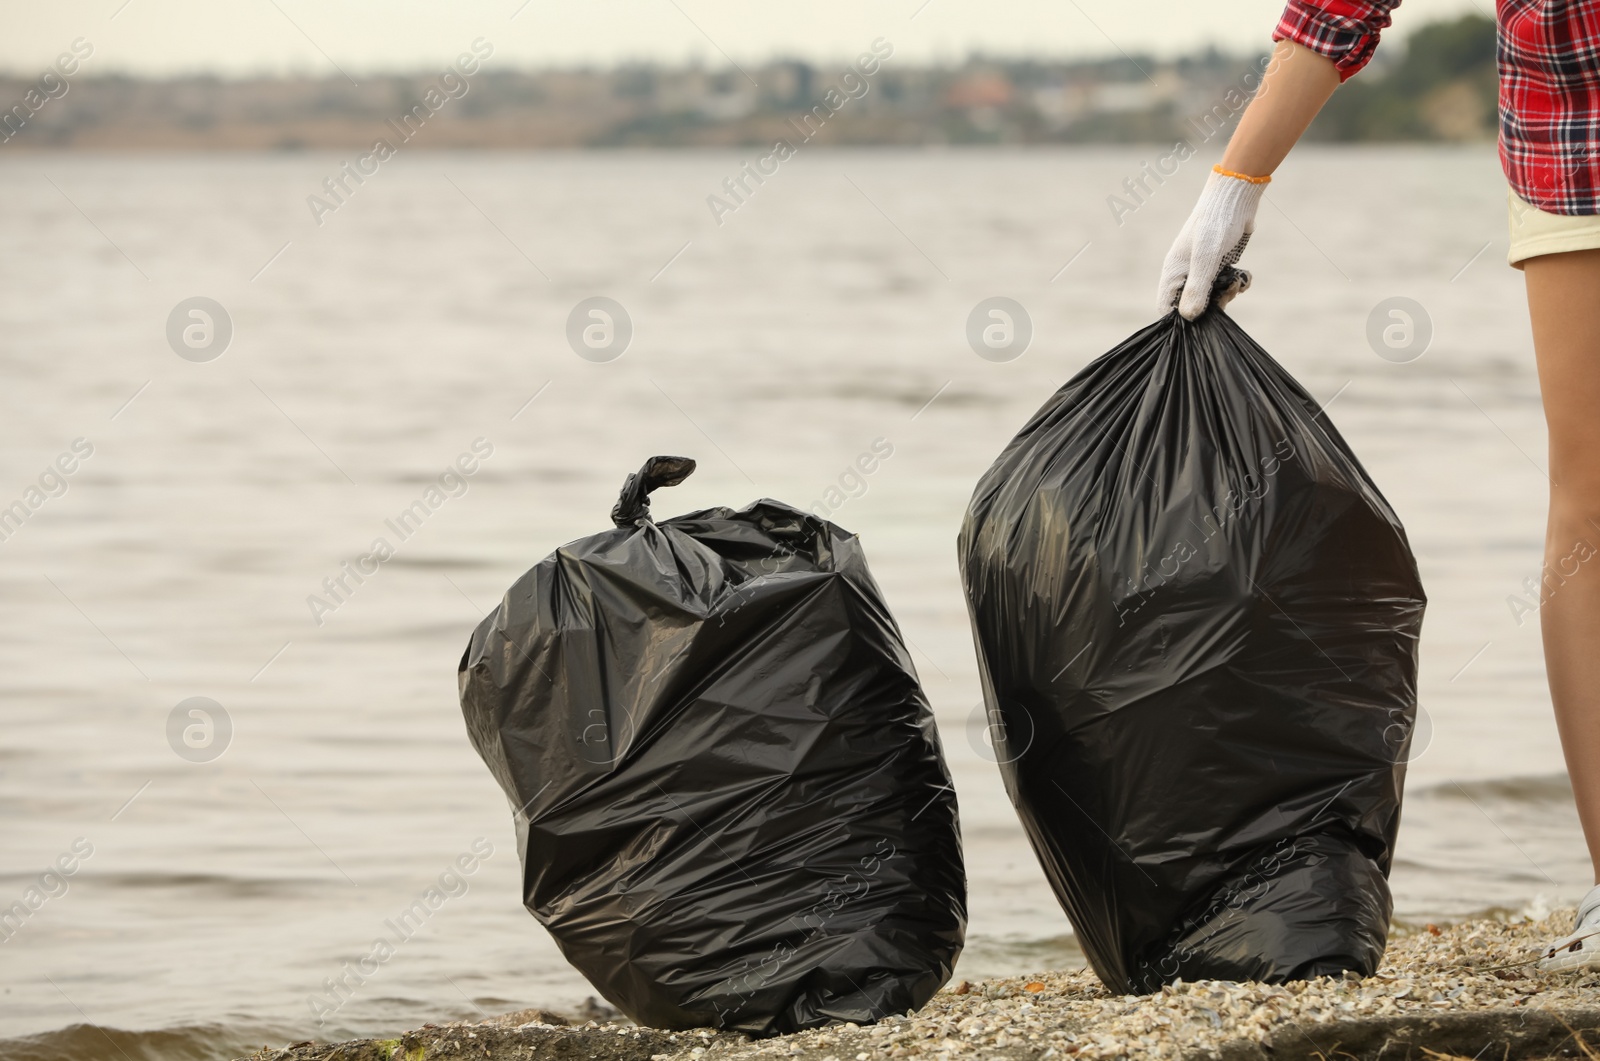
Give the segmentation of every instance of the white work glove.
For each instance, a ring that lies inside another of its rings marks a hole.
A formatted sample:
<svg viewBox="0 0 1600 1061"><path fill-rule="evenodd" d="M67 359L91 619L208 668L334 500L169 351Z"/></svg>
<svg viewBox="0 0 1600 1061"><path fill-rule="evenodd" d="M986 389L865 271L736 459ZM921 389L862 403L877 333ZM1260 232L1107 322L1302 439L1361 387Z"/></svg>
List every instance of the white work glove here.
<svg viewBox="0 0 1600 1061"><path fill-rule="evenodd" d="M1213 170L1198 201L1168 253L1158 288L1158 308L1164 316L1176 303L1183 318L1193 320L1203 312L1210 300L1211 288L1222 268L1237 263L1254 229L1254 218L1268 180L1248 180ZM1248 277L1218 300L1223 304L1248 286Z"/></svg>

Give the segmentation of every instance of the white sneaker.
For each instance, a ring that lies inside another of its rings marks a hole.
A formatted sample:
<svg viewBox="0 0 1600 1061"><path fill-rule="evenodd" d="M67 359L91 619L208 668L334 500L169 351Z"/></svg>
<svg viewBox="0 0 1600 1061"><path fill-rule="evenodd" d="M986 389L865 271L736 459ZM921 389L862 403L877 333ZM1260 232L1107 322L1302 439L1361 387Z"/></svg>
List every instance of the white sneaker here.
<svg viewBox="0 0 1600 1061"><path fill-rule="evenodd" d="M1589 891L1580 904L1572 933L1543 949L1540 955L1539 966L1540 971L1571 971L1600 966L1600 884Z"/></svg>

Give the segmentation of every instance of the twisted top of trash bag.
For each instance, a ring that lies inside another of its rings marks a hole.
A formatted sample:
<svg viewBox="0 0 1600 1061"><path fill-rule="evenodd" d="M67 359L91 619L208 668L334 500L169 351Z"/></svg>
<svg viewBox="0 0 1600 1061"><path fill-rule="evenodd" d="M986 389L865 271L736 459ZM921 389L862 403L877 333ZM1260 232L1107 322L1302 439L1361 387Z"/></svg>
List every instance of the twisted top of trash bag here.
<svg viewBox="0 0 1600 1061"><path fill-rule="evenodd" d="M655 456L648 459L638 472L629 474L611 514L614 524L620 527L631 526L639 520L649 518L649 495L655 488L678 485L693 473L697 465L693 459L679 456Z"/></svg>
<svg viewBox="0 0 1600 1061"><path fill-rule="evenodd" d="M1220 310L1240 294L1249 289L1252 281L1252 275L1248 270L1240 269L1231 264L1224 264L1213 281L1206 308ZM1177 310L1181 296L1181 291L1173 295L1170 310Z"/></svg>
<svg viewBox="0 0 1600 1061"><path fill-rule="evenodd" d="M1227 304L1250 287L1252 279L1251 273L1247 270L1240 269L1230 264L1222 267L1213 283L1209 304L1220 310L1225 308Z"/></svg>

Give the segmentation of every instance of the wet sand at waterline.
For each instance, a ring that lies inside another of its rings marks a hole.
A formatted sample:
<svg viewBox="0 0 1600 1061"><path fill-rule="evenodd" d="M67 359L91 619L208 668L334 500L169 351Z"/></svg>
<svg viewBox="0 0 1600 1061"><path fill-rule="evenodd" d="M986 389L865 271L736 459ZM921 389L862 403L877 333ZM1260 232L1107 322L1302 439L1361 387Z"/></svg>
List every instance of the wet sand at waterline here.
<svg viewBox="0 0 1600 1061"><path fill-rule="evenodd" d="M817 152L798 158L719 227L704 200L741 161L737 154L408 155L317 226L305 208L336 156L16 157L0 167L9 212L0 299L9 401L3 426L10 503L81 437L93 450L0 550L7 601L0 655L10 726L0 758L0 798L9 827L0 898L10 904L62 855L77 860L65 886L0 946L0 1040L82 1024L139 1031L146 1057L212 1056L308 1038L334 1040L537 1006L570 1011L592 992L518 903L518 864L505 801L464 738L454 672L469 631L517 575L561 543L604 529L623 477L651 453L695 455L700 471L656 502L661 514L770 496L806 507L840 489L833 520L859 534L932 699L958 790L971 891L970 939L956 976L972 981L1081 967L1082 957L1022 835L987 749L953 541L973 483L1049 391L1150 318L1155 273L1210 164L1198 158L1118 223L1107 203L1154 148L1037 151ZM1520 276L1504 266L1504 191L1492 149L1305 149L1275 180L1247 259L1257 281L1229 310L1322 401L1406 524L1431 599L1421 647L1424 709L1393 877L1397 917L1410 924L1577 899L1589 882L1544 687L1536 614L1512 606L1540 567L1544 439ZM1003 364L976 357L964 336L968 311L996 294L1022 302L1035 330L1025 355ZM576 357L564 334L572 307L597 294L625 305L635 332L624 356L603 365ZM234 328L226 353L203 364L176 357L164 330L175 305L198 295L224 305ZM1425 306L1433 335L1423 356L1404 362L1377 356L1366 335L1373 308L1399 295ZM232 728L222 755L196 762L169 743L169 718L191 696L222 704ZM403 539L388 526L482 438L493 451ZM330 1014L314 1005L325 984L385 939L395 955ZM399 925L401 914L480 840L490 849L422 925ZM324 587L385 537L395 549L379 570L334 599ZM1349 210L1347 193L1377 173L1392 199ZM846 473L881 438L893 452L859 480Z"/></svg>

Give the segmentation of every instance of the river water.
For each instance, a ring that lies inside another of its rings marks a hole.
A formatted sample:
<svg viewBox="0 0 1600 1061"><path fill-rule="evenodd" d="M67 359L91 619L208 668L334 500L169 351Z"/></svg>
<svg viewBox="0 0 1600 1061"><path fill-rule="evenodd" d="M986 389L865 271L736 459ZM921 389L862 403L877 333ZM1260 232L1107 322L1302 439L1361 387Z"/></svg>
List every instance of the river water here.
<svg viewBox="0 0 1600 1061"><path fill-rule="evenodd" d="M559 544L604 528L623 476L656 452L697 456L699 472L656 502L660 514L769 496L807 507L841 486L835 521L859 533L934 703L958 789L972 897L965 977L1081 962L985 752L975 664L955 563L954 539L972 484L1051 389L1151 317L1154 275L1211 162L1202 157L1133 198L1122 187L1159 148L1034 151L802 152L717 222L705 201L743 162L737 153L400 155L316 219L306 203L339 168L338 156L9 156L0 162L0 354L7 372L0 505L37 503L0 546L0 677L8 710L0 755L0 902L12 903L57 859L74 870L0 948L0 1050L19 1057L225 1057L262 1044L376 1032L531 1005L572 1007L593 993L519 905L515 844L504 800L465 739L454 669L471 628L519 573ZM1519 274L1505 267L1503 183L1490 148L1303 149L1274 181L1247 258L1257 282L1231 312L1321 400L1406 523L1431 600L1422 643L1423 727L1393 875L1398 918L1415 921L1576 899L1589 882L1543 682L1537 614L1511 605L1539 566L1545 489L1544 437ZM474 867L391 959L320 1026L309 1001L464 854ZM1032 345L1010 362L976 357L964 334L969 310L993 295L1017 299L1032 320ZM615 299L633 325L623 356L603 362L575 355L567 315L591 296ZM1420 303L1433 335L1420 358L1378 357L1366 336L1373 307L1397 295ZM450 478L427 519L390 528L465 453L474 474ZM382 536L395 554L362 582L326 589ZM859 481L847 469L876 443L893 453Z"/></svg>

